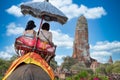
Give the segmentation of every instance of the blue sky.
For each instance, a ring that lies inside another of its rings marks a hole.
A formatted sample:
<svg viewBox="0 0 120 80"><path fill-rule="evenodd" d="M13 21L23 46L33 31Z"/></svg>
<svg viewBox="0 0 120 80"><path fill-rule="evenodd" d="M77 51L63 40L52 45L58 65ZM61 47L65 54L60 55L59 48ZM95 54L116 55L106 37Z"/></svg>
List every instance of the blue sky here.
<svg viewBox="0 0 120 80"><path fill-rule="evenodd" d="M88 24L89 39L90 49L90 53L91 57L96 59L100 62L104 63L108 61L110 55L111 56L112 56L114 61L119 60L120 60L120 15L119 17L120 11L120 1L118 0L72 0L49 0L49 2L61 10L69 19L66 24L62 25L56 22L50 22L51 26L51 30L53 33L53 40L57 46L56 55L55 59L59 62L58 63L59 65L62 61L62 57L65 56L71 56L73 52L73 47L72 49L73 43L75 30L77 21L80 16L83 15L87 18ZM20 11L20 4L29 1L34 1L32 2L39 1L44 1L42 0L10 0L12 1L5 0L1 0L0 11L0 20L1 18L0 25L0 57L3 58L8 59L13 55L15 55L14 48L14 44L13 46L16 37L20 36L24 30L25 27L28 20L34 20L37 26L37 28L35 29L37 32L40 23L40 19L35 18L29 15L23 16L21 12Z"/></svg>

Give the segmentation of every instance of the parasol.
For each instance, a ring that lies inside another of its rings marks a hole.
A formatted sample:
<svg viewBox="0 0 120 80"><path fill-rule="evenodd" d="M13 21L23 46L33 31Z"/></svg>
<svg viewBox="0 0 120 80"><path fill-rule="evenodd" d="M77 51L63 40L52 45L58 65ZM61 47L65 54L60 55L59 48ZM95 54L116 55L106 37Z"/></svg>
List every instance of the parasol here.
<svg viewBox="0 0 120 80"><path fill-rule="evenodd" d="M28 14L32 15L32 16L37 18L41 18L47 21L54 21L58 22L62 24L66 23L66 22L68 18L58 9L50 3L46 1L42 2L28 2L21 5L21 11L24 15Z"/></svg>

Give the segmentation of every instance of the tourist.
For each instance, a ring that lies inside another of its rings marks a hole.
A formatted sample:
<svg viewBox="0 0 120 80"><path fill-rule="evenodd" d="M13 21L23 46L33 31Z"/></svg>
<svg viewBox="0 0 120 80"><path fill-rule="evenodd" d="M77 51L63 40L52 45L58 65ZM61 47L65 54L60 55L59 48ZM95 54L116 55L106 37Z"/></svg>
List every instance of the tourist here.
<svg viewBox="0 0 120 80"><path fill-rule="evenodd" d="M45 42L51 44L49 45L54 45L52 41L52 33L48 30L50 30L50 26L48 22L47 24L46 21L42 26L42 30L40 32L39 36L40 40L44 41Z"/></svg>
<svg viewBox="0 0 120 80"><path fill-rule="evenodd" d="M35 37L36 35L36 31L33 29L37 26L35 25L33 20L29 20L27 23L25 30L23 34L24 35L28 37Z"/></svg>

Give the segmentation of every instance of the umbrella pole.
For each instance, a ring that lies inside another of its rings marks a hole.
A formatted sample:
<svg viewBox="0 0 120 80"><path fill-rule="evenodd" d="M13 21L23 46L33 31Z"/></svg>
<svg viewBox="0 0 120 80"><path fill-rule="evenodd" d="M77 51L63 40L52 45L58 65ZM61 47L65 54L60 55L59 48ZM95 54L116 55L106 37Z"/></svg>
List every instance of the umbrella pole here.
<svg viewBox="0 0 120 80"><path fill-rule="evenodd" d="M37 35L38 36L40 32L40 30L42 26L43 21L43 17L42 17L39 29Z"/></svg>
<svg viewBox="0 0 120 80"><path fill-rule="evenodd" d="M37 33L37 37L34 48L33 49L33 53L35 51L37 46L38 40L39 36L38 38L40 32L41 26L42 28L43 18L44 18L43 15L41 20L39 29Z"/></svg>

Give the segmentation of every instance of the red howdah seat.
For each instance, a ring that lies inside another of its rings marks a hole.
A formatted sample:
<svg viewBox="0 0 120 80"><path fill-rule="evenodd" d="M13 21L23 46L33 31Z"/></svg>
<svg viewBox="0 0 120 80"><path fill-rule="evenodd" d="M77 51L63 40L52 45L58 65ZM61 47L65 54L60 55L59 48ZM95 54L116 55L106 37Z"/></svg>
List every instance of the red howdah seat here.
<svg viewBox="0 0 120 80"><path fill-rule="evenodd" d="M15 44L15 48L17 51L22 50L20 51L24 50L23 51L31 52L32 51L40 53L39 54L43 53L41 54L45 54L49 55L50 53L50 55L55 53L56 46L53 46L43 41L42 42L39 38L37 39L36 37L32 38L34 37L21 36L17 38L16 37Z"/></svg>

